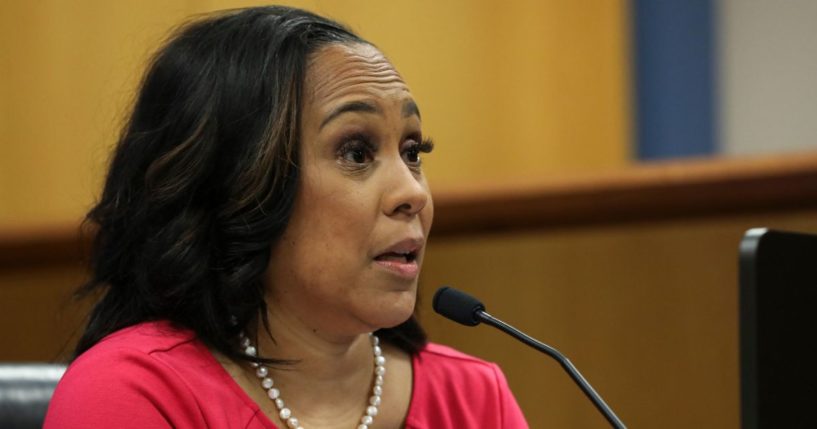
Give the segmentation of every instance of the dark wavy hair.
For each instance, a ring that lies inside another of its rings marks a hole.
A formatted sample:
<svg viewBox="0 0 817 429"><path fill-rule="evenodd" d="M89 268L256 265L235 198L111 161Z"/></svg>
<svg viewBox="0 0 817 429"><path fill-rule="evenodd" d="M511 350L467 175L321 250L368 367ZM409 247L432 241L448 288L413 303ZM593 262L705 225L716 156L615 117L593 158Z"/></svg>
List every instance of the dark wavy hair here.
<svg viewBox="0 0 817 429"><path fill-rule="evenodd" d="M145 321L166 320L193 331L205 344L232 358L251 359L236 348L239 331L260 320L269 332L264 279L272 247L288 224L299 182L299 127L307 56L329 43L368 43L340 24L305 11L283 7L263 7L217 13L181 26L154 56L144 76L133 110L115 149L100 200L86 216L85 226L94 229L90 280L78 290L79 297L99 297L75 350L75 358L114 331ZM415 316L397 327L378 331L382 338L413 354L427 341Z"/></svg>

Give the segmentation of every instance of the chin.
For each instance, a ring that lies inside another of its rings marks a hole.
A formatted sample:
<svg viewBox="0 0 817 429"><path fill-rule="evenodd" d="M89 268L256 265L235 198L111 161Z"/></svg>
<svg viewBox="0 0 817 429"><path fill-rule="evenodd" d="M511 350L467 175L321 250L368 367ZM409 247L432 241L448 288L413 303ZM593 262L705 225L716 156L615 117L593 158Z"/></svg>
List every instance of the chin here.
<svg viewBox="0 0 817 429"><path fill-rule="evenodd" d="M397 300L377 306L376 311L373 315L376 321L375 325L378 329L387 328L391 328L399 325L407 320L413 315L416 302L416 295L412 293L410 297L402 297Z"/></svg>
<svg viewBox="0 0 817 429"><path fill-rule="evenodd" d="M401 314L400 317L393 317L383 323L379 324L378 329L388 328L392 328L398 326L406 321L412 316L413 312L406 312L405 314Z"/></svg>

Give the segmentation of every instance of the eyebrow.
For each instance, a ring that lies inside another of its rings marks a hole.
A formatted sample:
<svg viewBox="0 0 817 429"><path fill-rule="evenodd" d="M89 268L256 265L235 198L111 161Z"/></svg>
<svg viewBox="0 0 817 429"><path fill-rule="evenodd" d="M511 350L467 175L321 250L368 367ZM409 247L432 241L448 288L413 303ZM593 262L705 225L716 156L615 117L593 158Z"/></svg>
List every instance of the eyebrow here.
<svg viewBox="0 0 817 429"><path fill-rule="evenodd" d="M351 102L345 103L333 110L330 114L325 117L320 126L321 129L328 123L344 113L354 112L369 113L382 113L381 109L374 104L364 101L353 101Z"/></svg>
<svg viewBox="0 0 817 429"><path fill-rule="evenodd" d="M382 114L382 110L375 104L365 101L350 101L352 102L345 103L332 111L324 118L319 127L322 128L330 122L343 114L351 112ZM402 111L402 116L407 117L415 115L419 118L421 117L417 104L413 100L408 100L403 104Z"/></svg>
<svg viewBox="0 0 817 429"><path fill-rule="evenodd" d="M412 100L408 100L403 104L402 113L403 117L408 117L414 115L421 119L421 116L417 104Z"/></svg>

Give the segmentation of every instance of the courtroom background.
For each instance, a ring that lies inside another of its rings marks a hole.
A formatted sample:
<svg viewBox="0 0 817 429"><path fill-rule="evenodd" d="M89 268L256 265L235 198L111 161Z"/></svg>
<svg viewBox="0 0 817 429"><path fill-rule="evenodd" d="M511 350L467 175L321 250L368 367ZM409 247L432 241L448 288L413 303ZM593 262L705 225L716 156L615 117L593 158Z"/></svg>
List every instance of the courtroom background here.
<svg viewBox="0 0 817 429"><path fill-rule="evenodd" d="M487 328L456 327L428 310L432 293L441 284L453 285L482 297L491 312L566 353L629 427L698 428L738 428L739 408L736 251L741 232L754 225L817 232L817 204L812 185L817 174L817 51L817 3L806 0L620 1L388 1L281 1L338 19L380 47L403 74L423 112L424 127L437 146L424 165L439 208L421 280L421 318L432 338L501 364L532 427L603 428L607 424L556 364ZM84 275L78 225L99 191L108 157L147 59L173 27L195 14L258 3L222 0L123 1L81 0L4 1L0 15L0 361L58 361L66 357L85 310L70 297Z"/></svg>

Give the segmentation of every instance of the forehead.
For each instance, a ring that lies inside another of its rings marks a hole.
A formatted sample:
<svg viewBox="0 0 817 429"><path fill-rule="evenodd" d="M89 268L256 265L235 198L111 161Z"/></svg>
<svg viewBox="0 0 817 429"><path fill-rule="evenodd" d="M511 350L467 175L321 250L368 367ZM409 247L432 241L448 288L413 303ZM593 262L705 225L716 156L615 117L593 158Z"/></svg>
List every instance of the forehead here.
<svg viewBox="0 0 817 429"><path fill-rule="evenodd" d="M366 44L330 44L312 54L307 64L306 77L304 86L306 103L322 110L329 109L332 105L355 97L374 98L410 98L410 94L407 86L395 68L377 48Z"/></svg>

